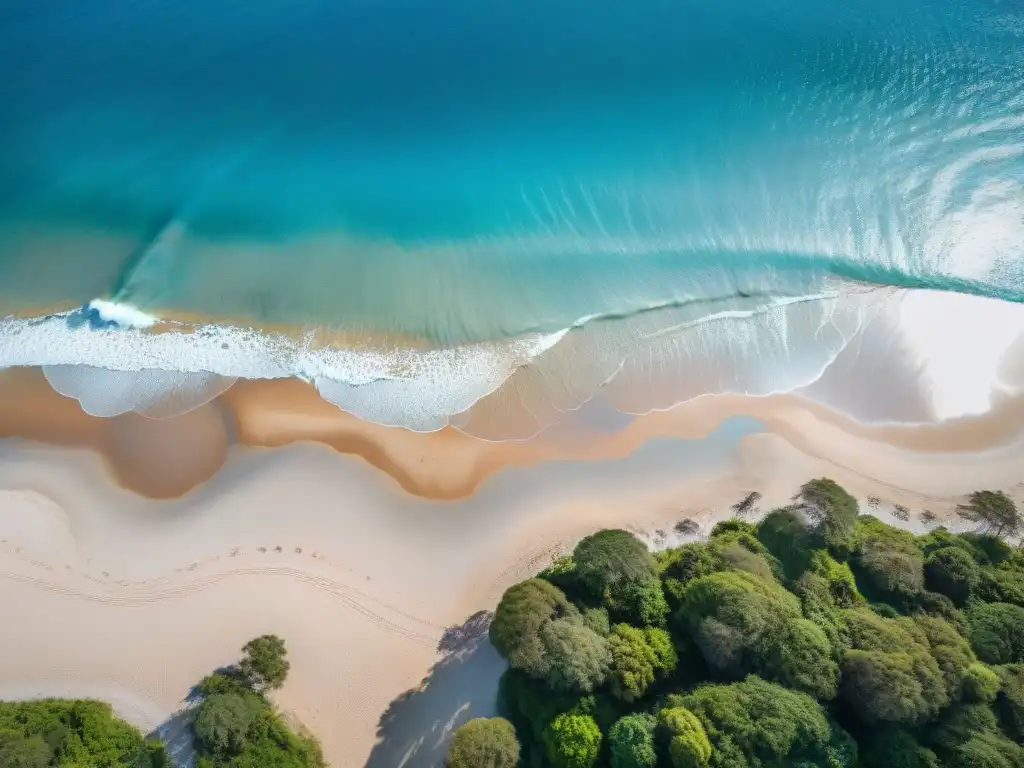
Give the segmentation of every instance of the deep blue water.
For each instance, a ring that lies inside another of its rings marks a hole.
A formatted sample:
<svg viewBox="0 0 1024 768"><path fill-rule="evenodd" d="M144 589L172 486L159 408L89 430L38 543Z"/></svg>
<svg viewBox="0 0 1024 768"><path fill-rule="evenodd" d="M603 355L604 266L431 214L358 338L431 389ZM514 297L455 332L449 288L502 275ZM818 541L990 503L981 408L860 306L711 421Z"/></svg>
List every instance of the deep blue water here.
<svg viewBox="0 0 1024 768"><path fill-rule="evenodd" d="M520 0L292 0L288 2L183 0L8 0L0 5L0 311L76 305L106 297L156 314L197 313L209 317L409 334L451 344L559 330L587 317L630 318L658 309L687 315L769 307L774 299L817 296L845 283L942 288L1020 301L1024 295L1024 7L1016 0L591 0L587 2Z"/></svg>

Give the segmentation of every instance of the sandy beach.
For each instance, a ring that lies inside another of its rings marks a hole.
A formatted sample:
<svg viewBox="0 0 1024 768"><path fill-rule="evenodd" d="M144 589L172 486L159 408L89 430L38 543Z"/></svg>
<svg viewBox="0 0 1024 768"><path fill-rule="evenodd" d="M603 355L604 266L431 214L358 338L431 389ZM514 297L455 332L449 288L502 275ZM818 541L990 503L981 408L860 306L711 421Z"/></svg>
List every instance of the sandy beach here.
<svg viewBox="0 0 1024 768"><path fill-rule="evenodd" d="M1007 489L1021 501L1021 402L1001 402L991 414L930 427L865 427L800 397L708 397L607 430L581 421L524 443L487 443L448 429L426 435L366 424L338 411L300 381L240 382L215 401L179 419L157 421L133 415L98 420L51 390L37 370L7 370L0 385L0 604L9 624L0 641L0 698L87 694L113 702L120 713L147 730L160 729L180 746L188 691L205 673L235 660L245 640L268 631L285 637L292 659L292 676L276 698L281 709L318 736L333 767L438 766L446 734L468 718L490 712L502 662L481 638L476 613L492 609L504 590L598 527L628 527L655 543L672 541L674 523L690 517L706 530L748 492L759 491L762 511L786 503L804 480L829 475L860 498L863 508L889 520L895 505L909 507L916 528L925 508L941 520L953 520L956 503L976 488Z"/></svg>

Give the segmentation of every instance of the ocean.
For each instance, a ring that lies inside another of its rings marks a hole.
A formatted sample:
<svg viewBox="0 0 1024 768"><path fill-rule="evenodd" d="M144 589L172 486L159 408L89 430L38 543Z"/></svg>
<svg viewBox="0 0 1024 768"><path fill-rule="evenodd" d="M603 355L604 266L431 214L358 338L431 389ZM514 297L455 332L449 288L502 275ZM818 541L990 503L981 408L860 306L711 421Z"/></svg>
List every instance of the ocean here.
<svg viewBox="0 0 1024 768"><path fill-rule="evenodd" d="M972 347L998 323L999 349L989 352L971 403L936 405L934 376L918 382L934 419L984 409L989 388L1013 389L1003 357L1024 327L1017 305L1024 303L1024 6L1015 0L760 0L592 2L364 0L82 2L78 0L8 0L0 5L0 318L0 366L42 365L52 385L96 414L173 415L206 401L238 379L296 376L313 381L325 398L364 418L424 431L452 425L491 439L528 437L597 397L635 414L712 392L764 394L811 386L874 323L906 336L906 297L924 292L968 296L1006 307L973 315L977 302L956 304ZM901 351L917 367L922 324ZM896 421L899 413L859 414Z"/></svg>

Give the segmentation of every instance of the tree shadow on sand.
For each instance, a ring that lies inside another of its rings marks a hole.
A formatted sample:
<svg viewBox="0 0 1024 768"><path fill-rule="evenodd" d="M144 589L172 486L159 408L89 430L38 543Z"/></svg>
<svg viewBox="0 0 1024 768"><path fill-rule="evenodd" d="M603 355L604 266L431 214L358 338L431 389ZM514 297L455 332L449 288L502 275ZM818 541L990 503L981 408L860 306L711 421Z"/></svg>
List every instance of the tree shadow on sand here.
<svg viewBox="0 0 1024 768"><path fill-rule="evenodd" d="M439 645L439 652L445 654L419 686L402 694L391 703L379 721L377 732L378 740L365 764L365 768L436 768L442 765L450 738L458 727L470 719L495 716L499 678L507 665L487 639L487 630L492 616L487 611L472 615L464 624L446 630Z"/></svg>
<svg viewBox="0 0 1024 768"><path fill-rule="evenodd" d="M155 730L148 734L146 738L163 740L173 765L177 768L195 768L196 758L191 727L192 711L187 708L177 712L158 726Z"/></svg>

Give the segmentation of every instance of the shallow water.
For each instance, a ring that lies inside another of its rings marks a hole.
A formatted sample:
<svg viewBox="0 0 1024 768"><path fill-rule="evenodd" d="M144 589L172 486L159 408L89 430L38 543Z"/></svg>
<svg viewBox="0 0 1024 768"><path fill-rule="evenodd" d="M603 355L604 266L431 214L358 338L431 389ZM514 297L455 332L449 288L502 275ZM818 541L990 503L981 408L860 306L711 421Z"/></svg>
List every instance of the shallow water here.
<svg viewBox="0 0 1024 768"><path fill-rule="evenodd" d="M366 418L428 430L451 422L490 436L527 436L616 380L623 410L642 411L710 391L766 393L815 380L857 333L893 300L889 289L937 289L1021 302L1024 292L1024 7L999 1L679 2L327 2L210 5L193 0L110 5L12 0L0 14L0 312L71 310L99 297L156 317L203 319L173 343L59 316L34 327L10 320L0 330L0 364L90 365L116 370L163 369L117 380L126 396L109 403L110 377L83 369L57 387L96 412L152 408L171 388L179 411L240 376L300 375L316 381L325 397ZM369 356L335 349L301 330L324 327L389 339ZM426 356L396 351L394 339L423 339L439 349ZM285 328L283 337L240 331L247 326ZM106 311L98 319L125 325L132 315Z"/></svg>

